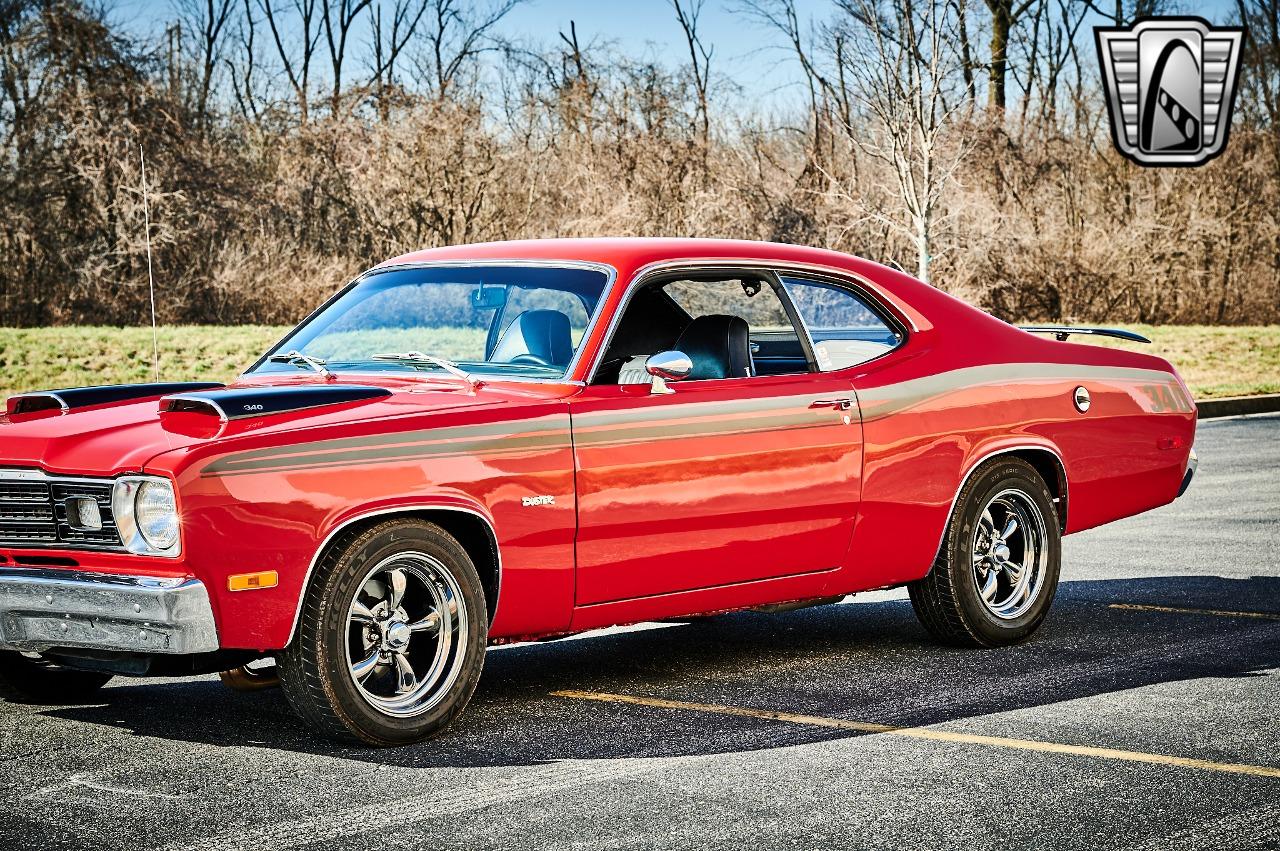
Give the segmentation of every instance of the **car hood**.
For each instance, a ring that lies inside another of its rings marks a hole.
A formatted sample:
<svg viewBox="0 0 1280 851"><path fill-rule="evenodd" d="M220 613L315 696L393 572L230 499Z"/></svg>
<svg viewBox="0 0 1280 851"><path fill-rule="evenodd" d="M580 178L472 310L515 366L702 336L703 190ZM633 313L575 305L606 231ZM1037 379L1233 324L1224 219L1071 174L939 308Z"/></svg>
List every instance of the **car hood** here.
<svg viewBox="0 0 1280 851"><path fill-rule="evenodd" d="M207 443L232 440L246 434L286 433L337 424L508 403L517 397L560 395L566 389L551 385L491 385L470 393L459 383L390 380L381 378L366 381L363 375L355 384L385 387L391 392L374 398L318 404L273 413L269 406L263 414L229 420L219 418L216 411L161 412L169 404L156 398L93 406L61 412L55 410L24 414L0 414L0 468L35 468L61 475L109 476L140 471L159 454ZM251 391L269 394L275 389L324 386L311 380L240 381L225 388L229 397ZM216 399L223 389L201 391L201 397Z"/></svg>
<svg viewBox="0 0 1280 851"><path fill-rule="evenodd" d="M60 414L56 412L25 415L0 415L0 467L39 468L51 473L87 475L109 475L139 471L146 460L159 453L190 444L195 438L166 431L161 425L156 401L152 399L145 402L102 406Z"/></svg>

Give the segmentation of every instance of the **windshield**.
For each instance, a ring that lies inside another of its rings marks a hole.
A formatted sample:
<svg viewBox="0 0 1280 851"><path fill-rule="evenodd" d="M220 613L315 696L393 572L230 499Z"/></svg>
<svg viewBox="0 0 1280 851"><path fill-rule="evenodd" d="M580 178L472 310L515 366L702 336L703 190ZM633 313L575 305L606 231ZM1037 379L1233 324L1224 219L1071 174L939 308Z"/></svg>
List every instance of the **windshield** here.
<svg viewBox="0 0 1280 851"><path fill-rule="evenodd" d="M441 372L543 378L563 378L608 281L604 272L596 269L541 266L476 265L397 269L371 273L286 337L252 371L256 373L295 372L306 368L332 371Z"/></svg>

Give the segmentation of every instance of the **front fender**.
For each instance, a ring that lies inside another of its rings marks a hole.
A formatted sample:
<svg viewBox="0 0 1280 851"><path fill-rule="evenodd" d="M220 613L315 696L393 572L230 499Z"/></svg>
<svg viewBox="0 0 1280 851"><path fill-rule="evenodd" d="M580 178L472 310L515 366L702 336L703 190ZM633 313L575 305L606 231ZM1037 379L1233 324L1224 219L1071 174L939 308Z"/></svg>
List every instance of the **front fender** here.
<svg viewBox="0 0 1280 851"><path fill-rule="evenodd" d="M281 650L289 643L312 571L327 542L343 528L362 519L423 510L465 511L481 518L494 533L501 562L501 592L490 634L495 638L563 631L570 622L573 603L574 484L568 413L561 407L501 427L487 423L485 439L459 444L458 429L396 432L394 451L387 450L389 434L378 435L375 449L363 452L350 436L334 437L335 452L324 439L307 444L308 466L297 465L295 447L280 447L281 464L265 463L259 446L250 469L235 463L235 453L223 448L194 457L186 452L159 457L148 468L175 477L182 515L184 559L187 568L209 588L223 648ZM227 580L230 575L274 570L279 578L276 587L231 592Z"/></svg>

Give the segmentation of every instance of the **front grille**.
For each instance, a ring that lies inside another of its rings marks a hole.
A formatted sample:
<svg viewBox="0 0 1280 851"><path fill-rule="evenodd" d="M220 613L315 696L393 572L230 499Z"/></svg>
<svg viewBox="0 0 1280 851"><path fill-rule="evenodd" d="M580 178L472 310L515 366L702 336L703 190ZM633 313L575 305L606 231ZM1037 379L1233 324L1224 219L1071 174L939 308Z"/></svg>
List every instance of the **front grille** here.
<svg viewBox="0 0 1280 851"><path fill-rule="evenodd" d="M9 481L0 480L0 542L9 542L29 544L36 543L57 543L57 529L49 483L43 482Z"/></svg>
<svg viewBox="0 0 1280 851"><path fill-rule="evenodd" d="M50 477L42 480L15 476L12 472L0 471L0 546L29 547L65 546L69 548L122 549L111 511L112 482ZM67 500L84 497L95 499L102 521L102 530L76 530L68 521Z"/></svg>
<svg viewBox="0 0 1280 851"><path fill-rule="evenodd" d="M54 482L51 487L58 539L73 544L118 545L120 541L111 511L112 485L108 483L88 483L80 482L68 483ZM102 530L74 530L68 521L66 500L78 497L89 497L96 501L102 522Z"/></svg>

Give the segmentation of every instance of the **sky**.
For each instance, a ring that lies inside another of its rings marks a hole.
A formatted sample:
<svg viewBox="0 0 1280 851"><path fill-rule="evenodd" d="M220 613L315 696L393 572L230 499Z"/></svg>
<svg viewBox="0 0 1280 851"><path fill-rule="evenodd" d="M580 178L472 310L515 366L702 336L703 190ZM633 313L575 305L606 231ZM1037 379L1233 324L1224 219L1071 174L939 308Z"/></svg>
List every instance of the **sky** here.
<svg viewBox="0 0 1280 851"><path fill-rule="evenodd" d="M687 62L688 54L682 33L667 0L526 0L504 19L500 32L506 36L543 44L555 43L559 31L568 32L571 21L575 22L580 43L611 42L627 55L650 57L671 68ZM714 47L713 73L733 79L748 99L774 100L800 85L800 72L789 52L781 46L777 33L737 10L735 0L707 0L700 23L703 41ZM173 19L172 0L107 0L114 18L139 34L158 36L167 20ZM1180 0L1183 10L1206 17L1212 23L1225 23L1233 0ZM825 20L833 6L832 0L796 0L801 19Z"/></svg>

